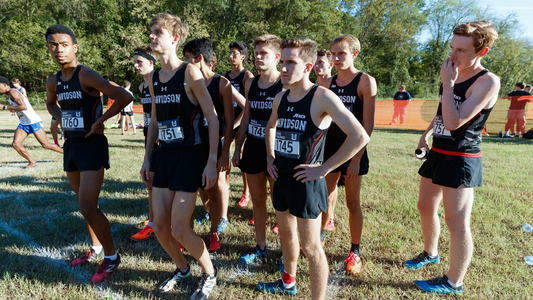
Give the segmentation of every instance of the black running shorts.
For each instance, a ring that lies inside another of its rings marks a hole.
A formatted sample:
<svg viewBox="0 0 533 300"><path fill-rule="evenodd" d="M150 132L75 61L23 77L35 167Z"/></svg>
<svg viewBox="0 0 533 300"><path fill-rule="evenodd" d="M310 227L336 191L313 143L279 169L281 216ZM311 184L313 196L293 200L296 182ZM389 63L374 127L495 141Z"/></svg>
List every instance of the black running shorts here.
<svg viewBox="0 0 533 300"><path fill-rule="evenodd" d="M204 150L204 146L202 144L193 146L181 148L174 148L162 147L157 155L155 166L155 172L153 180L153 186L159 188L167 188L172 191L195 192L202 186L202 175L207 162L207 156Z"/></svg>
<svg viewBox="0 0 533 300"><path fill-rule="evenodd" d="M317 180L304 183L295 180L292 173L278 173L278 177L274 185L273 192L273 206L278 211L285 211L288 209L290 214L299 218L308 219L315 219L320 215L322 211L327 212L328 206L328 195L326 182L324 178Z"/></svg>
<svg viewBox="0 0 533 300"><path fill-rule="evenodd" d="M324 151L324 161L325 161L335 154L345 141L345 138L326 138L325 146ZM364 152L361 158L359 168L359 175L366 175L369 170L369 161L367 153L367 149L365 148ZM348 160L340 166L335 169L331 173L341 172L341 175L346 175L348 166L352 160Z"/></svg>
<svg viewBox="0 0 533 300"><path fill-rule="evenodd" d="M108 143L107 138L103 135L94 134L87 138L67 138L63 146L64 154L64 171L68 172L81 171L79 172L88 171L97 171L102 167L109 169L110 167Z"/></svg>
<svg viewBox="0 0 533 300"><path fill-rule="evenodd" d="M258 174L266 171L267 167L266 152L266 148L265 141L252 138L248 137L246 140L239 165L242 172L249 174Z"/></svg>
<svg viewBox="0 0 533 300"><path fill-rule="evenodd" d="M453 188L457 188L463 184L467 187L475 187L482 186L482 157L466 157L447 155L435 152L436 151L430 151L427 159L420 168L418 173L423 177L432 179L432 183L442 186Z"/></svg>
<svg viewBox="0 0 533 300"><path fill-rule="evenodd" d="M159 154L161 148L159 145L155 144L151 155L150 158L150 165L149 172L155 172L155 168L158 154Z"/></svg>

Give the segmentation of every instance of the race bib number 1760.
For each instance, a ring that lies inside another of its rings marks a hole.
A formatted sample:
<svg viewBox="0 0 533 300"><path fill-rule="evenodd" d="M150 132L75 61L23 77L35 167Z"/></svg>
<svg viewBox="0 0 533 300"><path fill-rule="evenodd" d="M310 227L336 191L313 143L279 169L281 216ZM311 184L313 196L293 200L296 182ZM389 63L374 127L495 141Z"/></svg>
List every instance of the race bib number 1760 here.
<svg viewBox="0 0 533 300"><path fill-rule="evenodd" d="M62 120L61 118L62 126L64 131L84 131L83 112L82 110L62 110Z"/></svg>

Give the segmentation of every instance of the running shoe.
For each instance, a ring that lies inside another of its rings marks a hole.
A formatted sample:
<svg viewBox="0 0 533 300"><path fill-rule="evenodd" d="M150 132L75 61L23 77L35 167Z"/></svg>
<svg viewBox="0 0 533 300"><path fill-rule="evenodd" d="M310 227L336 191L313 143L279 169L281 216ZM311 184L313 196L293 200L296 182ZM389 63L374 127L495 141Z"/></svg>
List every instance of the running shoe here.
<svg viewBox="0 0 533 300"><path fill-rule="evenodd" d="M121 261L120 258L119 254L117 252L117 258L114 260L109 259L105 258L102 263L98 268L94 276L90 279L90 284L94 285L98 285L103 283L107 281L113 274L118 267Z"/></svg>
<svg viewBox="0 0 533 300"><path fill-rule="evenodd" d="M169 278L164 281L158 288L158 292L162 293L166 293L172 290L176 284L189 277L190 277L191 273L190 267L188 264L185 273L183 272L178 268L171 274Z"/></svg>
<svg viewBox="0 0 533 300"><path fill-rule="evenodd" d="M141 231L131 237L132 240L135 241L142 241L154 235L154 232L150 225L146 225Z"/></svg>
<svg viewBox="0 0 533 300"><path fill-rule="evenodd" d="M249 223L249 225L253 225L251 226L255 225L254 219L252 218Z"/></svg>
<svg viewBox="0 0 533 300"><path fill-rule="evenodd" d="M362 262L359 256L354 252L350 252L348 258L344 261L347 262L346 269L347 274L356 275L360 273L362 269Z"/></svg>
<svg viewBox="0 0 533 300"><path fill-rule="evenodd" d="M243 208L247 206L249 204L250 200L250 196L244 193L243 193L240 198L240 201L238 202L238 206Z"/></svg>
<svg viewBox="0 0 533 300"><path fill-rule="evenodd" d="M283 282L282 279L280 279L274 282L263 282L258 284L257 287L260 291L268 293L279 293L291 295L296 295L297 293L297 289L295 284L292 288L287 289L283 286Z"/></svg>
<svg viewBox="0 0 533 300"><path fill-rule="evenodd" d="M272 230L273 233L278 234L279 234L279 229L277 223Z"/></svg>
<svg viewBox="0 0 533 300"><path fill-rule="evenodd" d="M221 244L219 240L219 238L217 232L211 232L209 235L209 251L216 251L220 249L221 248Z"/></svg>
<svg viewBox="0 0 533 300"><path fill-rule="evenodd" d="M438 254L436 257L431 258L427 252L425 250L416 257L412 259L405 262L404 261L404 266L409 269L413 270L417 270L421 268L423 266L430 263L440 263L440 258Z"/></svg>
<svg viewBox="0 0 533 300"><path fill-rule="evenodd" d="M224 218L220 218L218 228L217 227L217 232L219 235L223 233L226 229L229 223L229 221L228 220Z"/></svg>
<svg viewBox="0 0 533 300"><path fill-rule="evenodd" d="M182 251L182 254L185 249L184 246L180 243L178 243L178 245L181 253Z"/></svg>
<svg viewBox="0 0 533 300"><path fill-rule="evenodd" d="M79 257L70 262L70 266L73 267L79 266L91 261L97 257L97 256L94 251L94 250L91 249L85 252Z"/></svg>
<svg viewBox="0 0 533 300"><path fill-rule="evenodd" d="M441 294L454 294L463 295L463 286L456 288L452 287L449 283L446 274L442 277L438 277L430 279L426 281L415 281L415 283L418 287L426 292L430 293Z"/></svg>
<svg viewBox="0 0 533 300"><path fill-rule="evenodd" d="M204 212L206 213L200 216L200 217L195 220L195 224L197 225L201 225L205 223L206 221L210 219L210 214L208 212Z"/></svg>
<svg viewBox="0 0 533 300"><path fill-rule="evenodd" d="M143 224L144 226L148 225L149 221L149 219L148 219L144 221Z"/></svg>
<svg viewBox="0 0 533 300"><path fill-rule="evenodd" d="M245 264L249 264L253 262L257 259L263 259L266 255L267 251L266 246L264 250L260 249L259 245L256 245L251 251L247 253L240 257L240 262L244 263Z"/></svg>
<svg viewBox="0 0 533 300"><path fill-rule="evenodd" d="M209 274L203 273L201 280L200 278L199 286L196 290L191 296L191 300L203 300L208 299L209 296L216 283L217 273L217 269L214 265L215 274Z"/></svg>
<svg viewBox="0 0 533 300"><path fill-rule="evenodd" d="M334 223L334 219L332 218L331 217L327 225L326 230L329 231L334 231L335 227Z"/></svg>

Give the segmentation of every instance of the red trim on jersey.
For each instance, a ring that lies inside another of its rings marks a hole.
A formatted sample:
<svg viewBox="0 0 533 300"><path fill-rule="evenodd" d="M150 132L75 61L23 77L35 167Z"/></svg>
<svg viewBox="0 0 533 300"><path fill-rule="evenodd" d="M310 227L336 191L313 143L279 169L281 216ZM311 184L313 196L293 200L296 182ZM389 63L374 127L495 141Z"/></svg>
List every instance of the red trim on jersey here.
<svg viewBox="0 0 533 300"><path fill-rule="evenodd" d="M323 134L324 132L322 131L315 141L313 143L308 157L306 161L306 164L308 164L310 159L310 157L313 152L314 147L317 141L321 139L320 138Z"/></svg>
<svg viewBox="0 0 533 300"><path fill-rule="evenodd" d="M468 153L451 151L443 150L433 147L432 146L431 151L433 151L446 155L454 156L467 157L482 157L482 153L481 152L475 153Z"/></svg>

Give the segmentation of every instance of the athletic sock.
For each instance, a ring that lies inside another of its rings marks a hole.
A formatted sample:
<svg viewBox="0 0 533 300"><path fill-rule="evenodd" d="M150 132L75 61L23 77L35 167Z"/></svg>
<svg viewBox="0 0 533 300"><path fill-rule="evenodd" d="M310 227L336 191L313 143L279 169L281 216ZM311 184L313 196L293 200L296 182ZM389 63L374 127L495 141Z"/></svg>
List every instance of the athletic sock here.
<svg viewBox="0 0 533 300"><path fill-rule="evenodd" d="M91 249L95 251L93 252L97 255L98 255L102 252L103 248L103 246L99 245L101 246L91 246Z"/></svg>
<svg viewBox="0 0 533 300"><path fill-rule="evenodd" d="M452 288L457 289L461 287L463 285L461 284L458 285L452 282L448 279L447 281L450 285Z"/></svg>
<svg viewBox="0 0 533 300"><path fill-rule="evenodd" d="M439 255L438 254L433 256L432 256L428 254L428 257L431 259L435 259L439 257Z"/></svg>
<svg viewBox="0 0 533 300"><path fill-rule="evenodd" d="M180 270L182 274L187 274L189 272L190 268L189 264L186 265L188 266L184 269L179 268L179 270Z"/></svg>
<svg viewBox="0 0 533 300"><path fill-rule="evenodd" d="M115 255L109 256L105 256L104 254L104 258L107 259L112 260L116 260L118 256L116 250L114 254Z"/></svg>
<svg viewBox="0 0 533 300"><path fill-rule="evenodd" d="M151 227L152 227L153 224L150 220L147 225Z"/></svg>
<svg viewBox="0 0 533 300"><path fill-rule="evenodd" d="M54 139L54 143L58 146L59 146L58 141L58 139Z"/></svg>
<svg viewBox="0 0 533 300"><path fill-rule="evenodd" d="M359 256L360 256L359 245L360 244L353 244L353 242L351 248L350 252L353 252Z"/></svg>
<svg viewBox="0 0 533 300"><path fill-rule="evenodd" d="M295 276L293 276L284 271L282 278L283 285L285 289L289 289L295 286Z"/></svg>
<svg viewBox="0 0 533 300"><path fill-rule="evenodd" d="M325 238L326 231L324 228L322 231L321 229L320 236L320 241L323 242L324 242Z"/></svg>

